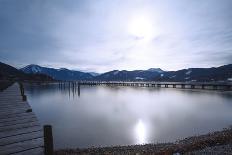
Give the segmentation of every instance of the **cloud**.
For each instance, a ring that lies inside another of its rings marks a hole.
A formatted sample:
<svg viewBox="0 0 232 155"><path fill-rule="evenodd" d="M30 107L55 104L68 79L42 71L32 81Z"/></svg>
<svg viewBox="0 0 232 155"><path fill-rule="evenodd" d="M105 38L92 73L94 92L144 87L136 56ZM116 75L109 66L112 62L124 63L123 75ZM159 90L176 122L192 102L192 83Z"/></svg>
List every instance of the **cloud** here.
<svg viewBox="0 0 232 155"><path fill-rule="evenodd" d="M48 1L44 0L39 1L33 0L0 0L0 60L17 66L35 63L56 68L63 67L74 69L86 70L102 72L117 69L145 69L153 67L159 67L168 70L174 70L191 67L201 67L216 66L231 63L232 53L231 51L232 47L232 1L228 0L216 1L218 0L207 0L203 1L199 0L186 1L182 0L173 1L169 0L165 1L153 0L120 0L112 1L102 0L98 1L80 0L52 0ZM137 19L144 19L149 26L141 25L143 28L149 27L152 35L147 35L149 31L144 31L144 37L140 27L135 27L133 33L129 30L134 27L132 23L138 23ZM139 35L136 34L138 30Z"/></svg>

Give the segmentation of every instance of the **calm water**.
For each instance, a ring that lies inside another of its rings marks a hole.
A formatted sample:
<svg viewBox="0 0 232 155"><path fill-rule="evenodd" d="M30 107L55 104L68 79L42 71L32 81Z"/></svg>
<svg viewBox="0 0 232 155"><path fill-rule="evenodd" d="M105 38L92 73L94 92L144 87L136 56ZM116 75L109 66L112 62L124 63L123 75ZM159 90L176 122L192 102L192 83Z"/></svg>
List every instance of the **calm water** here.
<svg viewBox="0 0 232 155"><path fill-rule="evenodd" d="M196 91L166 88L137 88L131 87L81 86L79 96L78 90L60 89L57 85L54 84L50 85L26 85L26 92L30 104L42 124L51 124L53 129L55 148L100 146L119 145L137 144L157 142L165 142L174 141L181 138L194 135L203 134L212 131L219 130L225 127L232 125L232 92L200 91Z"/></svg>

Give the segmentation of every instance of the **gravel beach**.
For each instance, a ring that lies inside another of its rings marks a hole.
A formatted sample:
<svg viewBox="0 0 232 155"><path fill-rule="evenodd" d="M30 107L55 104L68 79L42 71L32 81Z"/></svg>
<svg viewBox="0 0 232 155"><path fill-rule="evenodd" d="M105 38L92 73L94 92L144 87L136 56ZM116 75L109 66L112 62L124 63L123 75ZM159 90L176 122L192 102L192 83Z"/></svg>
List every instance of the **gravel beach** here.
<svg viewBox="0 0 232 155"><path fill-rule="evenodd" d="M230 155L232 151L232 128L227 128L220 131L218 131L210 133L204 135L189 137L186 138L175 142L175 143L164 143L151 144L139 145L121 146L105 147L97 148L99 147L88 148L78 149L80 148L74 149L64 149L55 151L55 155L174 155L184 154L189 155L196 155L200 154L211 155L221 154Z"/></svg>

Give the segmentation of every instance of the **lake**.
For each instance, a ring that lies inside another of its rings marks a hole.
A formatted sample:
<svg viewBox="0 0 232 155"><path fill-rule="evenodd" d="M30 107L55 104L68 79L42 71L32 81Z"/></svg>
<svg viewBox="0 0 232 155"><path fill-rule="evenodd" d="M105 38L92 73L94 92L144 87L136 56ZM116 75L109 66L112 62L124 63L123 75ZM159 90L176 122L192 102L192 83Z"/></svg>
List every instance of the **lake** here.
<svg viewBox="0 0 232 155"><path fill-rule="evenodd" d="M187 137L206 133L228 127L232 125L232 92L197 90L165 88L126 87L120 86L116 87L104 86L81 86L79 91L76 89L60 88L58 84L38 85L25 84L26 93L29 103L42 125L50 123L53 127L53 132L55 149L66 148L82 148L94 146L128 145L137 144L171 142Z"/></svg>

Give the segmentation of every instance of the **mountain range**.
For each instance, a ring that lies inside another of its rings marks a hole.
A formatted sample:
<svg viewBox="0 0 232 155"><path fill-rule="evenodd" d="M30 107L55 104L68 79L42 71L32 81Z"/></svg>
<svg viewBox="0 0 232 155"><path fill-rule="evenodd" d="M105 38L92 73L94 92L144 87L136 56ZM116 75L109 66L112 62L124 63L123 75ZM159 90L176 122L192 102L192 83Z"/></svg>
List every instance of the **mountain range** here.
<svg viewBox="0 0 232 155"><path fill-rule="evenodd" d="M26 73L34 74L38 74L38 73L47 75L57 80L92 80L115 81L142 81L140 80L147 81L232 81L232 64L224 65L224 66L208 68L194 68L184 69L176 71L164 71L159 68L151 68L147 70L136 70L132 71L122 70L123 71L115 70L111 71L100 74L96 73L88 73L79 71L69 70L64 68L58 69L43 67L36 65L29 65L25 67L20 69L22 71Z"/></svg>
<svg viewBox="0 0 232 155"><path fill-rule="evenodd" d="M24 73L24 72L13 67L4 63L0 62L0 80L19 80L36 81L53 81L54 79L47 75L39 73L37 74L30 74Z"/></svg>
<svg viewBox="0 0 232 155"><path fill-rule="evenodd" d="M47 75L57 80L90 80L95 76L90 73L87 73L79 71L69 70L65 68L56 69L52 68L42 67L41 66L32 64L20 69L22 71L25 73L32 74L38 74L38 73Z"/></svg>
<svg viewBox="0 0 232 155"><path fill-rule="evenodd" d="M0 79L13 79L34 80L32 79L39 80L88 80L111 81L176 81L174 82L181 81L232 81L232 64L222 66L218 67L204 68L194 68L184 69L176 71L165 71L159 68L152 68L145 70L135 70L131 71L123 70L115 70L107 72L100 74L92 72L86 72L71 70L64 68L57 69L53 68L44 67L37 65L32 64L24 67L20 69L17 69L9 65L0 62Z"/></svg>

